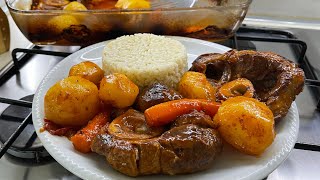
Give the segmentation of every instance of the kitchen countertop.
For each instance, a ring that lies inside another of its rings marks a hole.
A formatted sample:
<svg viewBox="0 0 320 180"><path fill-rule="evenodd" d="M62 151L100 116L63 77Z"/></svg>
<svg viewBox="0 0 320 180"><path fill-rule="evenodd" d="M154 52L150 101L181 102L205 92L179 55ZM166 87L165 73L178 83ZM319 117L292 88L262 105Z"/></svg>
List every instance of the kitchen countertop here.
<svg viewBox="0 0 320 180"><path fill-rule="evenodd" d="M289 28L312 29L320 30L320 11L318 10L320 6L320 0L280 0L282 1L276 0L253 0L244 22L249 25L262 26L268 26Z"/></svg>

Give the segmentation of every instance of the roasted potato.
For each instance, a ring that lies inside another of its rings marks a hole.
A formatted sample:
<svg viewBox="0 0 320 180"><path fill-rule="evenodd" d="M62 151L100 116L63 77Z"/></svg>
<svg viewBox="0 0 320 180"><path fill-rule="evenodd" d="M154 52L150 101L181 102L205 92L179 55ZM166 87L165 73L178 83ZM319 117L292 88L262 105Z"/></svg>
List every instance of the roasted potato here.
<svg viewBox="0 0 320 180"><path fill-rule="evenodd" d="M210 83L206 78L205 74L196 72L188 71L183 76L180 81L178 85L178 90L182 95L183 97L193 99L204 99L212 101L215 101L215 96L216 90Z"/></svg>
<svg viewBox="0 0 320 180"><path fill-rule="evenodd" d="M78 76L72 76L64 79L58 82L49 89L45 95L44 104L45 118L57 124L64 126L80 126L84 125L97 114L99 110L100 102L98 94L98 90L97 86L88 80Z"/></svg>
<svg viewBox="0 0 320 180"><path fill-rule="evenodd" d="M150 8L150 2L147 0L118 0L116 4L115 5L116 8L123 9L146 9Z"/></svg>
<svg viewBox="0 0 320 180"><path fill-rule="evenodd" d="M241 96L236 96L238 97L230 98L222 103L221 107L219 108L218 112L214 118L214 120L223 139L237 149L242 152L251 155L259 155L263 153L267 147L271 145L275 137L274 118L271 110L263 103L255 99Z"/></svg>
<svg viewBox="0 0 320 180"><path fill-rule="evenodd" d="M69 72L69 76L80 76L92 82L98 86L101 80L104 76L104 71L96 64L92 62L88 61L84 61L71 67Z"/></svg>
<svg viewBox="0 0 320 180"><path fill-rule="evenodd" d="M138 86L134 84L131 80L126 77L125 75L117 73L116 73L105 76L101 81L100 84L99 96L101 100L103 100L106 104L110 104L114 107L119 108L124 108L130 106L134 103L137 96L139 92L139 90Z"/></svg>
<svg viewBox="0 0 320 180"><path fill-rule="evenodd" d="M72 1L74 2L71 2L68 4L63 8L64 10L73 11L80 11L87 10L87 8L81 3L76 1Z"/></svg>
<svg viewBox="0 0 320 180"><path fill-rule="evenodd" d="M60 16L55 16L51 18L48 22L48 28L49 28L55 31L53 32L59 34L63 32L64 29L68 28L73 25L78 25L80 24L76 17L75 17L71 15L58 15Z"/></svg>

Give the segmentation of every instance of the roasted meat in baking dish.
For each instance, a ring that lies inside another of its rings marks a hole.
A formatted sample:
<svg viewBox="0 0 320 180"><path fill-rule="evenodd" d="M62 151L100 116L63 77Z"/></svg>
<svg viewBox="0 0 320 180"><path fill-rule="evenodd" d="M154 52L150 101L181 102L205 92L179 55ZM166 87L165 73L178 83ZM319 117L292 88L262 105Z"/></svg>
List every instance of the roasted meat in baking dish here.
<svg viewBox="0 0 320 180"><path fill-rule="evenodd" d="M304 84L304 73L302 69L298 67L298 65L279 55L269 52L259 52L248 50L238 51L232 50L222 54L214 53L201 55L194 61L190 70L193 71L205 73L208 78L213 79L216 86L220 86L230 81L240 78L245 78L251 81L254 87L257 99L265 103L272 111L276 120L278 120L286 115L290 107L296 96L302 91Z"/></svg>

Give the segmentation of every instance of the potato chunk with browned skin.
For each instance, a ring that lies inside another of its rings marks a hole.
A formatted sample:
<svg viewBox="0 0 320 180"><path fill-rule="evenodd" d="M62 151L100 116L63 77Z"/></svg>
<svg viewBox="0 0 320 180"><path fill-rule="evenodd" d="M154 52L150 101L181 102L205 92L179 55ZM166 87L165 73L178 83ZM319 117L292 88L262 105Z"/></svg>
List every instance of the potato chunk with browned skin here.
<svg viewBox="0 0 320 180"><path fill-rule="evenodd" d="M79 76L84 78L92 82L97 85L99 85L101 80L104 76L104 71L96 64L92 62L88 61L84 61L71 67L69 72L69 76Z"/></svg>
<svg viewBox="0 0 320 180"><path fill-rule="evenodd" d="M115 5L116 8L123 9L146 9L150 8L150 2L147 0L118 0L116 4Z"/></svg>
<svg viewBox="0 0 320 180"><path fill-rule="evenodd" d="M83 11L88 9L81 3L76 1L72 1L74 2L71 2L68 4L63 8L64 10L73 11Z"/></svg>
<svg viewBox="0 0 320 180"><path fill-rule="evenodd" d="M104 101L106 104L110 104L115 107L118 108L123 108L131 106L134 103L137 96L139 92L139 89L137 85L136 85L128 78L125 75L117 73L113 73L104 77L101 81L100 86L99 95L100 99Z"/></svg>
<svg viewBox="0 0 320 180"><path fill-rule="evenodd" d="M218 125L218 129L223 139L237 149L242 152L251 155L259 155L263 153L267 147L271 145L275 137L274 123L274 119L272 111L263 103L255 99L241 96L237 96L239 97L230 98L224 102L223 102L216 115L214 119L215 123Z"/></svg>
<svg viewBox="0 0 320 180"><path fill-rule="evenodd" d="M75 17L71 15L66 14L64 15L54 16L49 20L47 25L48 27L49 28L54 31L55 34L60 34L62 33L64 29L68 28L73 25L78 25L80 24L76 17Z"/></svg>
<svg viewBox="0 0 320 180"><path fill-rule="evenodd" d="M57 124L64 126L80 126L84 125L91 119L96 115L99 110L100 102L98 94L98 89L96 85L89 81L81 77L77 76L72 76L64 79L58 82L49 89L45 95L44 104L45 118Z"/></svg>
<svg viewBox="0 0 320 180"><path fill-rule="evenodd" d="M178 89L179 93L181 93L183 97L193 99L204 99L208 100L215 101L215 96L216 90L210 83L207 79L205 75L206 74L196 72L188 71L183 76L180 81L178 85Z"/></svg>

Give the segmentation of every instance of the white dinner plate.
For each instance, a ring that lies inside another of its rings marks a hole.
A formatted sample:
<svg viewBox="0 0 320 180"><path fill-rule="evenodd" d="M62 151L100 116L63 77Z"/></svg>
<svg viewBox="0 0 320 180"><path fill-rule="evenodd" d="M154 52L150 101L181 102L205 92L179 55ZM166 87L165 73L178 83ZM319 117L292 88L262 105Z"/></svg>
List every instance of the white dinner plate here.
<svg viewBox="0 0 320 180"><path fill-rule="evenodd" d="M84 179L131 179L131 178L116 171L108 165L104 157L94 153L88 154L83 154L75 150L71 142L65 137L53 136L46 131L41 133L38 131L44 125L44 97L48 89L59 80L67 77L71 66L85 60L89 60L101 65L101 57L103 48L107 42L102 42L80 50L67 57L54 67L44 78L35 94L32 107L33 121L37 134L45 148L55 160L68 170L78 176ZM227 180L244 179L261 179L267 176L283 162L289 154L293 147L297 139L299 123L298 111L295 103L293 103L286 117L276 124L276 129L277 135L272 145L259 157L255 157L243 154L238 152L229 146L224 146L223 152L216 160L210 169L200 172L192 174L172 176L162 175L156 175L140 177L137 179L181 179L185 180L190 179L223 179ZM186 46L188 56L189 66L196 57L205 53L223 53L229 50L229 48L213 43L189 38L177 37L169 37L176 39Z"/></svg>

